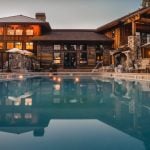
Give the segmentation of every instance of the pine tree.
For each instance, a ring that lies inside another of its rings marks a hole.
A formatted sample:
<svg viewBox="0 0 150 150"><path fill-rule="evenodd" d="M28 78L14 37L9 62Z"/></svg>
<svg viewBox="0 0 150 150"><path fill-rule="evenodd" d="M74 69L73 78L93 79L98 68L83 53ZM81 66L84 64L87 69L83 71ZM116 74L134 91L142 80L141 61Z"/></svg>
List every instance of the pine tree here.
<svg viewBox="0 0 150 150"><path fill-rule="evenodd" d="M150 7L150 0L142 0L142 7Z"/></svg>

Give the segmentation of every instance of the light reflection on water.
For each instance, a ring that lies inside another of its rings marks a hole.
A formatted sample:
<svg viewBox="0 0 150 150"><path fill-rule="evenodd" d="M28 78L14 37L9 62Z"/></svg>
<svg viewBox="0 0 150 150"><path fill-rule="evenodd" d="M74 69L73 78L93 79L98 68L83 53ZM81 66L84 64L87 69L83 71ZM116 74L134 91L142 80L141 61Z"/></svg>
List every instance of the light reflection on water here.
<svg viewBox="0 0 150 150"><path fill-rule="evenodd" d="M20 150L33 149L42 150L40 149L65 150L101 150L99 149L106 150L130 150L134 149L139 150L149 150L150 148L150 90L150 83L145 82L141 83L133 81L129 82L125 81L93 78L80 78L77 83L75 78L66 78L58 80L53 80L53 76L52 79L48 78L35 78L18 81L0 82L0 140L0 149L8 150L13 149Z"/></svg>

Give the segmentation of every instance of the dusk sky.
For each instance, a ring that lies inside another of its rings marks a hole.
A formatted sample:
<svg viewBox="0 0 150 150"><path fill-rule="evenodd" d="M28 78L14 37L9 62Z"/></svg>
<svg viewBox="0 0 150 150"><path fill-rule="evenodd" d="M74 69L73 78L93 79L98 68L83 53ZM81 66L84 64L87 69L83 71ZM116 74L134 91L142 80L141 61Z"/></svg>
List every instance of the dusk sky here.
<svg viewBox="0 0 150 150"><path fill-rule="evenodd" d="M0 11L0 17L3 17L15 15L20 15L20 14L32 17L34 17L36 12L45 12L47 17L47 21L51 23L50 24L53 29L59 28L65 28L84 29L82 28L94 29L102 25L129 13L139 8L141 3L141 0L11 0L13 1L7 0L3 0L2 2L1 0Z"/></svg>

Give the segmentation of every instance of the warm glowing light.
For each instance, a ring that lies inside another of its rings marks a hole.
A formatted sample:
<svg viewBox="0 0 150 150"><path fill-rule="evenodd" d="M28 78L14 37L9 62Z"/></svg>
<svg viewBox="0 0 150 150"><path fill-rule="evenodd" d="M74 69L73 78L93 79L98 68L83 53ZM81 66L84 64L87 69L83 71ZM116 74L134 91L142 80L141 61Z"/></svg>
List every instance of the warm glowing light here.
<svg viewBox="0 0 150 150"><path fill-rule="evenodd" d="M60 82L61 82L61 78L58 78L57 81Z"/></svg>
<svg viewBox="0 0 150 150"><path fill-rule="evenodd" d="M50 74L47 76L52 77L52 73L48 73Z"/></svg>
<svg viewBox="0 0 150 150"><path fill-rule="evenodd" d="M60 88L60 84L55 84L57 85L54 85L55 90L58 91L59 91L61 87Z"/></svg>
<svg viewBox="0 0 150 150"><path fill-rule="evenodd" d="M17 106L21 105L21 99L16 99L18 100L14 101L14 105Z"/></svg>
<svg viewBox="0 0 150 150"><path fill-rule="evenodd" d="M23 75L19 75L19 79L23 79L24 78Z"/></svg>
<svg viewBox="0 0 150 150"><path fill-rule="evenodd" d="M75 79L75 82L79 82L80 80L77 76Z"/></svg>
<svg viewBox="0 0 150 150"><path fill-rule="evenodd" d="M26 98L25 101L25 106L32 106L32 99L30 98Z"/></svg>
<svg viewBox="0 0 150 150"><path fill-rule="evenodd" d="M58 79L55 77L53 77L53 81L56 81Z"/></svg>

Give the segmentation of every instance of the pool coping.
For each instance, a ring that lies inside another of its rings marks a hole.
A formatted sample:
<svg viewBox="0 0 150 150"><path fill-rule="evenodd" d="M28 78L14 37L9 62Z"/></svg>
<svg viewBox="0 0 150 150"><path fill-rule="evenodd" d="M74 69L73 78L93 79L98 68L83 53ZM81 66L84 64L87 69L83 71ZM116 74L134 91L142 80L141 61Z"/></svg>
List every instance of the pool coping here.
<svg viewBox="0 0 150 150"><path fill-rule="evenodd" d="M67 77L75 77L79 76L95 77L93 76L99 77L110 78L117 79L128 80L145 81L150 81L150 73L122 73L106 72L75 72L27 72L25 73L19 72L15 73L0 73L0 81L18 80L20 80L24 78L29 78L45 76L46 77L58 76Z"/></svg>

